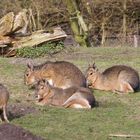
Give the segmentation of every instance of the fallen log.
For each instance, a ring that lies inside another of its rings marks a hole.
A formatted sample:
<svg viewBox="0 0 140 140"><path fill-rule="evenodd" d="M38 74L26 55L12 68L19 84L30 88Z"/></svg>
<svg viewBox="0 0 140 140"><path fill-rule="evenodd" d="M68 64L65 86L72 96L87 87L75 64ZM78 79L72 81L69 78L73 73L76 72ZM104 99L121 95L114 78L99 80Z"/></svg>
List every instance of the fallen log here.
<svg viewBox="0 0 140 140"><path fill-rule="evenodd" d="M1 36L0 34L0 45L7 45L12 43L12 41L10 37L8 36Z"/></svg>
<svg viewBox="0 0 140 140"><path fill-rule="evenodd" d="M13 12L11 12L9 13L0 19L0 35L5 36L5 35L9 35L12 31L14 20L15 16Z"/></svg>
<svg viewBox="0 0 140 140"><path fill-rule="evenodd" d="M27 13L28 10L26 9L24 9L16 15L14 20L12 32L15 34L19 33L23 34L23 35L27 33L28 22Z"/></svg>
<svg viewBox="0 0 140 140"><path fill-rule="evenodd" d="M62 40L66 38L67 36L65 32L60 28L62 27L57 27L52 30L54 31L50 33L45 31L46 30L39 30L35 32L34 31L31 35L20 37L16 37L12 38L8 37L9 36L3 37L4 38L0 41L1 43L1 45L5 45L7 41L7 43L10 43L5 46L0 46L1 51L0 51L2 55L9 57L11 56L15 56L16 54L16 50L24 47L29 47L40 46L40 45L50 41L53 41L51 42ZM5 37L8 40L4 40Z"/></svg>
<svg viewBox="0 0 140 140"><path fill-rule="evenodd" d="M23 34L27 32L28 21L27 14L27 9L24 9L16 15L12 12L11 12L7 14L3 17L0 20L0 35L5 36L14 34L19 33Z"/></svg>
<svg viewBox="0 0 140 140"><path fill-rule="evenodd" d="M53 32L48 32L44 30L39 30L32 33L28 31L29 21L28 14L28 10L26 9L24 9L16 15L12 12L9 13L0 19L0 54L7 56L12 56L16 55L16 49L19 49L25 47L29 47L40 46L40 45L49 41L63 40L63 39L67 37L66 33L60 28L62 27L56 27L51 31Z"/></svg>
<svg viewBox="0 0 140 140"><path fill-rule="evenodd" d="M67 37L66 33L59 27L55 27L57 28L54 28L53 33L46 33L45 30L40 30L33 33L32 34L32 35L19 38L17 38L17 41L14 41L14 44L16 44L15 47L11 48L11 50L14 50L18 48L27 47L32 47L37 46L43 43L45 43L49 41L62 40L62 39Z"/></svg>

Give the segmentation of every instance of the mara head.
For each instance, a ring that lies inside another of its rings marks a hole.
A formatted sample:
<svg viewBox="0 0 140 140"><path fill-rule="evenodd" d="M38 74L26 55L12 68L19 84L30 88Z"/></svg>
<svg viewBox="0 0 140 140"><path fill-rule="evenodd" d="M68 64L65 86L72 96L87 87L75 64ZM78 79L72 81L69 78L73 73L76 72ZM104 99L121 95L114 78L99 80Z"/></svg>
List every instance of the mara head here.
<svg viewBox="0 0 140 140"><path fill-rule="evenodd" d="M93 86L97 78L98 70L98 69L95 64L94 62L91 66L90 64L88 68L86 71L86 82L87 86L91 87L90 86L92 85Z"/></svg>
<svg viewBox="0 0 140 140"><path fill-rule="evenodd" d="M30 61L27 65L27 68L24 75L24 80L26 85L30 85L31 86L35 84L36 83L36 79L35 75L34 66Z"/></svg>
<svg viewBox="0 0 140 140"><path fill-rule="evenodd" d="M40 101L44 99L44 98L50 94L50 90L51 86L50 86L49 82L43 79L43 80L38 81L38 82L36 86L36 92L35 93L37 97L37 100Z"/></svg>

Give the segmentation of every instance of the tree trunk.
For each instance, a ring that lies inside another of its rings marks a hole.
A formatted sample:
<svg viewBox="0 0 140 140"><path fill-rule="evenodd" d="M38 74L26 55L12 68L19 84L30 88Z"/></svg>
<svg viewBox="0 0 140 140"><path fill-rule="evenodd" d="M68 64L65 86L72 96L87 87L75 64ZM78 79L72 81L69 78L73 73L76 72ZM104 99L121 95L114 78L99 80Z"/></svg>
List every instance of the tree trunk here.
<svg viewBox="0 0 140 140"><path fill-rule="evenodd" d="M30 32L38 30L37 29L37 27L34 16L33 17L32 9L29 9L29 28Z"/></svg>
<svg viewBox="0 0 140 140"><path fill-rule="evenodd" d="M101 25L102 36L101 39L101 45L104 46L105 41L106 37L105 28L105 22L104 19Z"/></svg>
<svg viewBox="0 0 140 140"><path fill-rule="evenodd" d="M105 17L105 8L103 7L102 9L103 13L103 17L101 25L101 29L102 33L101 38L101 44L103 47L105 42L106 36L105 26L107 21L107 17Z"/></svg>
<svg viewBox="0 0 140 140"><path fill-rule="evenodd" d="M74 34L75 41L80 44L80 46L86 47L88 46L87 39L88 32L87 25L86 25L82 16L79 9L78 5L80 1L76 0L66 0L64 1L67 7L67 9L70 15L70 25L72 30Z"/></svg>
<svg viewBox="0 0 140 140"><path fill-rule="evenodd" d="M127 43L126 42L126 38L127 34L126 32L127 28L126 21L126 14L127 4L127 0L123 0L123 44Z"/></svg>

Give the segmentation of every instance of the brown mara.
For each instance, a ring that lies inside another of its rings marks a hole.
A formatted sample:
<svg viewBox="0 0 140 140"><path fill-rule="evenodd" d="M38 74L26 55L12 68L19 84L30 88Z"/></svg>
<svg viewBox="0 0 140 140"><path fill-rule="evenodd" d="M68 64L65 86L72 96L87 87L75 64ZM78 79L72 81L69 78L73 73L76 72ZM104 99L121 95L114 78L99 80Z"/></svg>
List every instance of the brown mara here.
<svg viewBox="0 0 140 140"><path fill-rule="evenodd" d="M86 85L86 81L85 77L79 68L73 64L69 62L63 61L58 61L54 62L48 61L46 63L39 65L35 66L31 63L28 63L24 78L25 80L26 85L30 85L34 86L37 82L38 81L42 79L46 79L50 84L56 87L59 87L64 89L69 87L72 86L81 86L85 87Z"/></svg>
<svg viewBox="0 0 140 140"><path fill-rule="evenodd" d="M105 71L101 73L97 68L95 64L95 63L91 66L89 66L86 72L87 86L92 87L90 88L96 89L108 91L111 91L117 93L127 93L134 92L138 90L140 86L140 81L138 72L132 68L128 66L122 65L116 65L106 69Z"/></svg>
<svg viewBox="0 0 140 140"><path fill-rule="evenodd" d="M79 87L75 87L75 86L64 89L56 87L54 87L47 82L48 81L42 80L41 81L40 80L36 86L36 94L35 92L37 99L37 104L42 105L47 105L58 106L66 108L87 108L89 109L95 106L95 99L93 95L91 90L89 88Z"/></svg>
<svg viewBox="0 0 140 140"><path fill-rule="evenodd" d="M2 121L9 122L9 120L7 118L6 111L7 105L9 98L9 93L5 86L4 87L1 83L0 86L0 116Z"/></svg>

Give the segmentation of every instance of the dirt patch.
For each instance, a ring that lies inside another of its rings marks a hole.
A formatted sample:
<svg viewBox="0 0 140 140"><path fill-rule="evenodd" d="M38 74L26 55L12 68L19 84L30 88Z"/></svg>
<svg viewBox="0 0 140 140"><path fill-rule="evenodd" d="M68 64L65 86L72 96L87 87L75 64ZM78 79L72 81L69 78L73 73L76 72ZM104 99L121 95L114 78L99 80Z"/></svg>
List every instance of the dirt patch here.
<svg viewBox="0 0 140 140"><path fill-rule="evenodd" d="M8 109L8 116L9 120L16 119L14 118L19 118L26 115L30 113L37 113L38 112L37 109L36 109L33 107L25 104L17 103L16 104L12 104L8 106L7 111Z"/></svg>
<svg viewBox="0 0 140 140"><path fill-rule="evenodd" d="M23 127L16 126L12 124L1 124L0 127L0 140L43 140L41 137L33 135L32 133L22 128Z"/></svg>

